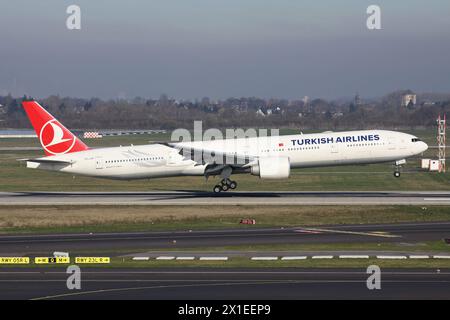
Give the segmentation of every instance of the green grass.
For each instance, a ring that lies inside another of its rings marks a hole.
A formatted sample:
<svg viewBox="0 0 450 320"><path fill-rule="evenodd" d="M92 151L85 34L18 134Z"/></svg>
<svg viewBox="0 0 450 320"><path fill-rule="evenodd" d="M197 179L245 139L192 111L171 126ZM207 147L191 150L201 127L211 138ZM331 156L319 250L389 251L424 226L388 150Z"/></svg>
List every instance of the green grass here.
<svg viewBox="0 0 450 320"><path fill-rule="evenodd" d="M222 268L241 267L256 268L279 267L316 268L330 268L334 267L345 268L365 268L370 265L375 264L383 268L450 268L450 260L442 259L429 259L385 260L372 258L368 259L340 259L334 254L335 258L331 259L317 260L309 258L305 260L289 261L253 261L248 257L230 257L228 261L206 261L198 259L191 261L172 260L168 261L152 259L145 261L133 261L131 257L121 257L122 254L145 252L171 251L171 249L134 248L123 252L112 249L92 252L87 251L79 252L75 250L71 252L72 261L77 256L111 257L111 264L80 264L82 268L96 267L109 268L115 268L128 267L149 269L167 267L207 267ZM423 252L429 254L450 254L450 246L441 241L431 241L406 245L401 243L343 243L321 244L284 244L247 246L243 245L237 246L215 247L213 253L219 255L223 252L233 250L248 253L255 251L262 255L267 251L278 251L277 256L284 256L283 251L299 251L298 256L303 251L376 251L391 252L400 251L412 254ZM65 265L34 265L34 259L30 259L31 263L27 265L17 265L17 267L53 268ZM211 248L194 248L172 249L180 251L212 252ZM13 267L13 265L0 265L4 268Z"/></svg>
<svg viewBox="0 0 450 320"><path fill-rule="evenodd" d="M100 232L143 231L176 230L187 230L231 228L277 227L307 226L329 224L359 224L409 222L444 221L450 221L450 208L446 206L430 206L426 208L415 206L268 206L262 207L254 205L236 206L215 206L213 211L209 206L67 206L0 206L0 233L30 233ZM242 225L238 222L243 218L256 218L257 224L253 226Z"/></svg>
<svg viewBox="0 0 450 320"><path fill-rule="evenodd" d="M450 254L450 245L446 244L443 240L414 243L401 242L402 238L398 238L398 242L371 242L349 243L323 243L301 244L279 244L257 245L243 245L216 247L209 247L205 246L201 247L183 248L178 247L174 244L173 248L159 248L143 247L129 248L123 251L114 249L110 249L98 251L86 250L79 251L75 250L71 251L72 256L118 256L141 253L146 253L150 252L155 253L162 252L166 253L173 252L186 252L186 255L192 255L190 252L221 255L227 256L227 252L233 251L242 253L242 255L251 255L257 252L258 254L263 255L268 252L276 252L275 256L293 255L292 252L296 252L295 255L301 255L310 252L335 252L340 251L349 253L366 251L377 252L384 252L394 254L399 252L411 254ZM337 256L337 253L332 254Z"/></svg>
<svg viewBox="0 0 450 320"><path fill-rule="evenodd" d="M347 190L409 190L450 190L450 173L442 174L422 171L418 169L419 159L409 161L401 178L396 178L392 176L393 169L390 164L381 164L354 166L346 166L292 170L291 177L287 179L266 181L250 175L236 175L232 177L238 182L240 191L295 191L310 190L321 191L328 190L332 191ZM26 168L24 163L17 161L17 159L41 156L40 152L10 152L2 151L0 155L0 191L121 191L178 190L210 191L217 182L219 178L211 178L207 181L202 177L180 177L144 180L120 181L68 175L63 173L44 171Z"/></svg>
<svg viewBox="0 0 450 320"><path fill-rule="evenodd" d="M192 268L208 267L211 268L305 268L366 268L370 265L377 265L381 268L432 268L437 269L446 268L450 268L450 260L446 259L438 259L416 260L412 259L404 260L385 260L372 258L368 259L337 259L339 258L320 260L315 260L311 259L294 261L253 261L248 258L233 258L226 261L178 261L174 260L170 261L163 261L154 259L147 261L134 261L129 258L112 257L110 264L84 264L78 265L82 268L102 267L103 268L144 268L148 269L185 267ZM31 263L28 265L0 265L0 268L35 267L36 269L55 268L60 268L68 265L36 265Z"/></svg>
<svg viewBox="0 0 450 320"><path fill-rule="evenodd" d="M254 252L260 252L277 251L275 252L292 251L304 252L311 251L389 251L396 252L400 251L409 252L448 253L450 253L450 245L445 243L444 241L429 241L417 243L405 243L401 238L397 238L398 242L365 242L359 243L323 243L301 244L280 244L258 245L243 245L216 247L213 248L207 247L183 248L183 251L189 251L210 252L220 254L220 252L231 251ZM179 251L181 248L166 248L162 249L158 248L151 251Z"/></svg>
<svg viewBox="0 0 450 320"><path fill-rule="evenodd" d="M450 260L426 259L428 260L403 260L397 261L393 260L367 259L340 259L336 258L332 259L316 260L310 259L295 261L253 261L248 258L232 258L225 262L209 261L162 261L158 260L140 261L133 261L130 259L113 258L111 263L111 267L143 267L147 268L170 267L203 267L232 268L232 267L263 268L291 267L302 268L366 268L370 265L377 265L383 268L450 268Z"/></svg>

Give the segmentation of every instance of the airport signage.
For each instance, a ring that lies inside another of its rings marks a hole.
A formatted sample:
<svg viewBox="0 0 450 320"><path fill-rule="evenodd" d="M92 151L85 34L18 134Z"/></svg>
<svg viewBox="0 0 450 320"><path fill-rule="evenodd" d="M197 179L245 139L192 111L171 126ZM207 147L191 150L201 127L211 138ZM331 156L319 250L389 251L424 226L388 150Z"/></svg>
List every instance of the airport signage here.
<svg viewBox="0 0 450 320"><path fill-rule="evenodd" d="M29 257L0 257L0 264L29 264L30 262L30 261Z"/></svg>
<svg viewBox="0 0 450 320"><path fill-rule="evenodd" d="M37 264L66 264L70 263L70 258L68 257L35 257L34 261L36 265Z"/></svg>
<svg viewBox="0 0 450 320"><path fill-rule="evenodd" d="M75 259L75 263L78 264L109 264L110 262L110 257L76 257Z"/></svg>

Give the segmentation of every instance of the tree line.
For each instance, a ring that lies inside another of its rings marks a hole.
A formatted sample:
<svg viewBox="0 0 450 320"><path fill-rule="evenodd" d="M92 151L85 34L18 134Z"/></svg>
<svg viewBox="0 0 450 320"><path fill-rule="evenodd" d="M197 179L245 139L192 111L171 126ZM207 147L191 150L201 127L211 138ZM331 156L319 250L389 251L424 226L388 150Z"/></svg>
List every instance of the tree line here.
<svg viewBox="0 0 450 320"><path fill-rule="evenodd" d="M415 106L401 107L401 97L404 91L398 91L377 99L359 102L351 100L347 101L330 101L322 99L314 99L310 101L278 99L265 99L254 97L232 98L221 101L212 101L206 97L198 101L177 100L164 95L157 99L136 98L129 100L122 99L104 100L98 98L86 99L68 97L52 96L38 100L47 110L67 126L76 129L159 129L192 128L194 120L203 120L203 128L246 128L250 127L263 128L294 128L302 130L334 130L379 128L383 129L435 127L437 115L450 112L450 95L440 96L441 100L428 103L419 103ZM31 128L21 105L26 96L19 98L9 95L0 97L0 128ZM430 100L430 94L425 97Z"/></svg>

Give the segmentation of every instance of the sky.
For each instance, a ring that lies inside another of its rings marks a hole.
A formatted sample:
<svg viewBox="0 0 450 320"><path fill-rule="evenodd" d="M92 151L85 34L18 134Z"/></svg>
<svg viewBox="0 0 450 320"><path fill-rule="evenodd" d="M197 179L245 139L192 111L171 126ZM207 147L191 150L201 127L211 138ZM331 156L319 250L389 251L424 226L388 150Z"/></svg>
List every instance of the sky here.
<svg viewBox="0 0 450 320"><path fill-rule="evenodd" d="M340 0L151 0L147 1L89 0L17 0L0 2L0 94L29 95L39 98L54 94L73 97L128 98L136 97L157 98L163 93L178 99L200 99L205 96L215 99L246 96L297 99L307 96L329 99L352 96L357 92L364 97L377 97L398 89L411 89L418 92L450 92L450 1L446 0ZM70 30L66 28L67 6L77 4L81 9L81 30ZM367 7L373 3L381 7L381 30L367 30Z"/></svg>

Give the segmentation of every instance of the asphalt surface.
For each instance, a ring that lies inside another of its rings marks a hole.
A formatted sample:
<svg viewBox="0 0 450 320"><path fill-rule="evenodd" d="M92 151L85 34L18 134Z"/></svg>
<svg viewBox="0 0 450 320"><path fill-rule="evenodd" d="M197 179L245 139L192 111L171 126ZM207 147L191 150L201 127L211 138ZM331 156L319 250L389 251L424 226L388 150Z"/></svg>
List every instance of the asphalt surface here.
<svg viewBox="0 0 450 320"><path fill-rule="evenodd" d="M406 243L416 243L422 241L442 240L450 237L450 222L435 222L429 223L374 224L370 225L348 225L284 228L244 228L224 230L190 231L158 232L132 232L124 233L72 234L26 235L0 235L0 255L19 255L43 253L48 254L57 251L84 253L95 252L109 252L113 254L138 252L153 249L177 249L202 247L214 249L221 246L271 244L353 243L372 242L389 242Z"/></svg>
<svg viewBox="0 0 450 320"><path fill-rule="evenodd" d="M384 205L450 205L450 192L403 192L399 191L337 192L315 192L311 191L297 192L244 192L234 191L217 194L209 192L177 191L167 192L0 192L0 205Z"/></svg>
<svg viewBox="0 0 450 320"><path fill-rule="evenodd" d="M42 148L40 147L16 147L10 146L12 147L0 147L0 151L33 151L42 150ZM4 138L2 137L0 136L0 138Z"/></svg>
<svg viewBox="0 0 450 320"><path fill-rule="evenodd" d="M418 270L391 269L381 270L381 290L369 290L366 285L368 275L365 269L299 269L295 268L239 269L200 269L184 268L151 270L129 269L101 269L87 268L81 270L81 290L69 290L66 286L67 275L65 268L27 269L0 269L0 299L156 299L160 300L171 299L187 300L202 299L231 299L235 300L262 299L276 300L299 299L450 299L450 270Z"/></svg>

